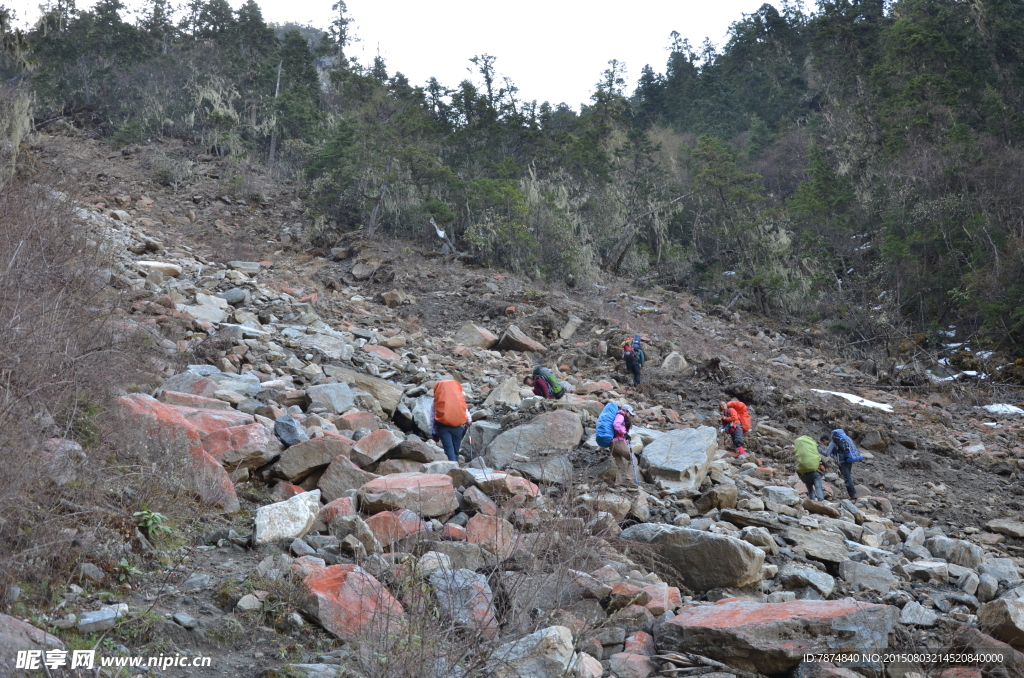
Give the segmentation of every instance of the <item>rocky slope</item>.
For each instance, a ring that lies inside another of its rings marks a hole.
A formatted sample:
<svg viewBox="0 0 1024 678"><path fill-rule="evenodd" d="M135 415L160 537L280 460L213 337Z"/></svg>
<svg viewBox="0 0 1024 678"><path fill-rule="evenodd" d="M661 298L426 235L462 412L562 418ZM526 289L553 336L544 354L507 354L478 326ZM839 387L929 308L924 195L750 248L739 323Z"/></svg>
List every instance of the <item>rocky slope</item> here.
<svg viewBox="0 0 1024 678"><path fill-rule="evenodd" d="M38 161L79 178L81 225L110 246L118 259L109 283L133 299L124 322L149 329L164 355L156 391L121 395L110 413L139 435L154 464L187 458L186 477L210 514L208 529L169 554L140 538L134 558L152 565L127 589L108 571L88 562L56 606L25 620L56 635L40 637L13 617L0 617L0 635L18 649L91 646L103 635L107 654L210 654L212 667L168 668L166 675L379 675L620 676L713 674L822 676L881 675L879 661L803 662L805 654L951 649L1004 655L1001 662L960 661L957 675L1022 675L1024 640L1024 526L1020 514L1021 418L1012 412L992 414L947 387L893 388L879 381L881 359L838 360L820 331L704 306L689 295L655 288L639 295L617 280L579 290L550 290L422 245L347 237L325 256L299 247L306 223L298 197L266 180L257 196L226 195L217 160L202 157L185 193L159 185L147 147L116 153L97 142L46 136L33 149ZM851 503L835 473L826 476L827 502L807 501L792 458L792 438L840 426L852 434L869 459L855 468L860 500ZM429 437L430 388L443 377L462 381L474 419L459 463L449 462ZM592 441L597 413L610 400L634 405L640 420L632 438L643 477L636 488ZM746 401L755 416L748 462L729 456L717 431L716 403L730 397ZM651 338L643 385L630 388L615 347L635 331ZM541 401L520 385L535 363L555 369L571 393L562 401ZM937 675L950 666L912 659L887 666L890 676Z"/></svg>

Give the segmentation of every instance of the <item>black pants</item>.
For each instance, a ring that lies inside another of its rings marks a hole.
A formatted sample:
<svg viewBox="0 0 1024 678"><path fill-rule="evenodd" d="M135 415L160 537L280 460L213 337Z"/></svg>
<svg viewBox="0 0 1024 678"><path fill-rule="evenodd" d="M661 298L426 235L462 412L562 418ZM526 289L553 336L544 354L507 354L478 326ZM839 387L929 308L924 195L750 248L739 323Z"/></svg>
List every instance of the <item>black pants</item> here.
<svg viewBox="0 0 1024 678"><path fill-rule="evenodd" d="M851 500L857 500L856 491L851 471L852 469L852 462L848 463L840 463L839 468L845 483L846 489Z"/></svg>
<svg viewBox="0 0 1024 678"><path fill-rule="evenodd" d="M641 381L641 366L640 361L634 358L635 359L626 359L625 361L627 369L633 374L634 382L634 386L640 385Z"/></svg>

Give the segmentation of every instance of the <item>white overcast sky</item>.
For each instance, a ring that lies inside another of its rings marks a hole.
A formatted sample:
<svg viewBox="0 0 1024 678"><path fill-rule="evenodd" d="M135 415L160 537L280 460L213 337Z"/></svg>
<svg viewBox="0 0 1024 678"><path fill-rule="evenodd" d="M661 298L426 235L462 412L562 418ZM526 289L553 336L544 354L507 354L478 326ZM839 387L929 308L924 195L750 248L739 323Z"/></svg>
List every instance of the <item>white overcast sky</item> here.
<svg viewBox="0 0 1024 678"><path fill-rule="evenodd" d="M659 72L664 71L671 31L676 31L698 48L706 36L721 47L731 23L758 9L765 0L635 0L631 3L606 0L524 0L498 3L475 0L390 0L346 0L359 42L353 49L367 65L378 52L387 61L389 72L401 71L417 86L433 75L449 87L468 77L469 57L485 53L497 57L497 71L517 84L520 99L567 103L574 108L587 101L610 58L626 63L628 89L632 90L643 66L649 63ZM258 0L267 22L293 21L324 27L330 22L332 0ZM39 16L38 0L0 0L17 11L21 20L33 20ZM79 9L90 7L91 0L78 0ZM139 0L124 0L129 7L137 7ZM236 9L245 0L228 0Z"/></svg>

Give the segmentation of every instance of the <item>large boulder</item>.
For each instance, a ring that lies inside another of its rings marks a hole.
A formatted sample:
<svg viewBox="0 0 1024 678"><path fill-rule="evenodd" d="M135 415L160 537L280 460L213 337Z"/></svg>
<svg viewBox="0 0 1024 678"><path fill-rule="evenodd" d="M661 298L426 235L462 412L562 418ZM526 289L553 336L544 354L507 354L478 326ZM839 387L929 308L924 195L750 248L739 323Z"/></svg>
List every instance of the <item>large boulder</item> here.
<svg viewBox="0 0 1024 678"><path fill-rule="evenodd" d="M305 611L320 623L323 628L342 640L366 640L373 637L397 632L404 628L406 619L403 607L379 581L357 565L342 564L321 568L315 568L305 576L303 583L309 594L303 605Z"/></svg>
<svg viewBox="0 0 1024 678"><path fill-rule="evenodd" d="M718 447L716 429L703 426L695 429L685 429L672 431L660 436L644 448L641 454L641 462L649 479L660 488L672 491L697 491L707 474Z"/></svg>
<svg viewBox="0 0 1024 678"><path fill-rule="evenodd" d="M320 509L320 490L315 490L296 495L285 501L275 503L259 508L256 513L253 545L260 545L288 539L289 540L303 536L312 529Z"/></svg>
<svg viewBox="0 0 1024 678"><path fill-rule="evenodd" d="M888 646L888 636L899 618L899 609L891 606L863 603L848 599L837 601L802 600L767 604L728 599L713 605L684 608L676 617L656 626L654 631L657 647L662 651L692 652L727 664L742 671L771 675L785 674L798 666L806 653L882 651Z"/></svg>
<svg viewBox="0 0 1024 678"><path fill-rule="evenodd" d="M44 669L42 660L47 650L65 650L65 645L61 639L27 623L4 614L0 614L0 667L0 676L9 677L28 675L20 669L16 670L16 658L20 652L40 652L38 669Z"/></svg>
<svg viewBox="0 0 1024 678"><path fill-rule="evenodd" d="M484 420L472 422L469 429L469 437L471 441L469 447L472 457L475 458L483 455L487 447L501 432L501 426L496 423ZM464 444L463 449L467 446Z"/></svg>
<svg viewBox="0 0 1024 678"><path fill-rule="evenodd" d="M487 674L500 678L563 678L575 657L572 632L568 628L561 626L552 626L537 631L517 640L507 643L496 648L491 657Z"/></svg>
<svg viewBox="0 0 1024 678"><path fill-rule="evenodd" d="M350 387L344 383L335 383L310 386L306 391L311 401L311 407L325 407L334 414L340 414L354 406L355 397Z"/></svg>
<svg viewBox="0 0 1024 678"><path fill-rule="evenodd" d="M950 563L977 570L982 561L983 552L980 546L964 540L953 539L942 536L935 536L925 540L925 546L934 557L943 559Z"/></svg>
<svg viewBox="0 0 1024 678"><path fill-rule="evenodd" d="M493 605L493 594L488 584L486 576L467 569L455 569L437 568L429 576L429 580L441 611L458 627L491 640L497 636L499 629Z"/></svg>
<svg viewBox="0 0 1024 678"><path fill-rule="evenodd" d="M435 517L449 514L458 509L458 501L451 477L447 475L416 473L399 473L379 477L363 485L359 490L361 508L372 514L380 511L408 509L422 517Z"/></svg>
<svg viewBox="0 0 1024 678"><path fill-rule="evenodd" d="M782 534L786 540L803 548L807 556L815 559L837 564L850 559L845 544L845 540L842 535L820 529L805 529L799 526L786 527Z"/></svg>
<svg viewBox="0 0 1024 678"><path fill-rule="evenodd" d="M364 468L378 461L387 453L401 444L404 440L389 429L378 429L362 437L352 448L351 459L359 466Z"/></svg>
<svg viewBox="0 0 1024 678"><path fill-rule="evenodd" d="M886 592L898 583L897 577L887 568L869 565L862 562L848 560L841 563L839 571L841 578L853 586L860 588Z"/></svg>
<svg viewBox="0 0 1024 678"><path fill-rule="evenodd" d="M316 471L327 467L338 455L349 456L353 453L353 444L351 440L336 434L327 434L322 437L301 442L288 448L282 454L277 468L290 481L294 482L299 481Z"/></svg>
<svg viewBox="0 0 1024 678"><path fill-rule="evenodd" d="M502 560L506 559L512 555L517 545L515 531L511 523L501 517L477 513L468 522L466 526L466 536L468 542L479 545Z"/></svg>
<svg viewBox="0 0 1024 678"><path fill-rule="evenodd" d="M140 394L132 394L117 398L114 404L114 412L124 429L138 435L137 445L146 451L150 459L159 462L169 457L187 456L190 462L196 491L206 505L218 507L228 512L238 511L240 507L234 487L225 469L203 447L203 436L193 421L186 419L180 408L162 403L151 396Z"/></svg>
<svg viewBox="0 0 1024 678"><path fill-rule="evenodd" d="M989 521L984 528L992 532L1016 538L1024 538L1024 522L1019 521L1008 518L1000 518Z"/></svg>
<svg viewBox="0 0 1024 678"><path fill-rule="evenodd" d="M331 502L343 496L349 490L358 489L367 483L379 477L379 475L362 470L351 461L345 453L334 458L318 481L318 487L321 491L325 500Z"/></svg>
<svg viewBox="0 0 1024 678"><path fill-rule="evenodd" d="M543 345L527 336L522 330L515 325L510 325L502 335L498 343L498 348L502 350L513 350L525 352L544 353L547 349Z"/></svg>
<svg viewBox="0 0 1024 678"><path fill-rule="evenodd" d="M519 406L521 402L520 389L519 383L514 377L510 377L503 382L489 393L484 403L484 408L489 408L499 406L510 406L515 407Z"/></svg>
<svg viewBox="0 0 1024 678"><path fill-rule="evenodd" d="M993 637L1006 643L1019 650L1024 648L1024 601L1000 599L983 605L978 612L978 625Z"/></svg>
<svg viewBox="0 0 1024 678"><path fill-rule="evenodd" d="M529 422L502 433L492 441L485 455L486 462L496 468L505 468L515 461L535 461L543 453L560 452L564 453L575 448L579 443L584 433L580 415L565 409L541 414Z"/></svg>
<svg viewBox="0 0 1024 678"><path fill-rule="evenodd" d="M211 456L229 471L239 468L257 468L270 462L284 449L278 439L262 424L256 423L247 425L225 428L212 432L202 439L203 446Z"/></svg>
<svg viewBox="0 0 1024 678"><path fill-rule="evenodd" d="M472 348L490 349L498 343L498 337L489 331L471 322L466 322L459 330L454 337L455 342Z"/></svg>
<svg viewBox="0 0 1024 678"><path fill-rule="evenodd" d="M661 555L678 570L682 582L688 587L696 591L705 591L715 588L754 586L761 581L760 571L765 559L764 551L744 541L733 537L659 523L640 523L622 531L621 538L653 544L660 547Z"/></svg>
<svg viewBox="0 0 1024 678"><path fill-rule="evenodd" d="M673 351L666 356L662 363L661 368L664 371L670 374L678 374L688 369L688 363L680 353Z"/></svg>
<svg viewBox="0 0 1024 678"><path fill-rule="evenodd" d="M393 415L401 399L404 389L400 386L392 382L346 368L333 366L330 375L349 384L354 385L370 394L379 402L381 407L389 416Z"/></svg>

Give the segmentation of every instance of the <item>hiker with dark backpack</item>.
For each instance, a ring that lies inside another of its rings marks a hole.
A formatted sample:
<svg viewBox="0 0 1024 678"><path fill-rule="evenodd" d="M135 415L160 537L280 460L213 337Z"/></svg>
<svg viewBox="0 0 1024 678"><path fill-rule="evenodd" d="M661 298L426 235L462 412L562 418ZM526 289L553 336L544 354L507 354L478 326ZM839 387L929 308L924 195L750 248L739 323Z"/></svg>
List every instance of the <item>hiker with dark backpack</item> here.
<svg viewBox="0 0 1024 678"><path fill-rule="evenodd" d="M822 435L819 442L828 446L823 455L836 459L849 496L851 501L856 501L857 497L856 487L852 478L852 463L865 460L850 438L840 427L831 431L831 434Z"/></svg>
<svg viewBox="0 0 1024 678"><path fill-rule="evenodd" d="M435 441L440 441L447 457L451 461L458 462L460 448L468 425L471 419L467 406L461 383L455 380L443 380L436 383L434 390L432 413L432 434Z"/></svg>
<svg viewBox="0 0 1024 678"><path fill-rule="evenodd" d="M534 394L542 397L546 399L559 399L563 397L565 393L565 388L551 370L542 366L538 366L533 369L533 374L525 377L522 382L533 390Z"/></svg>
<svg viewBox="0 0 1024 678"><path fill-rule="evenodd" d="M641 382L641 370L646 361L646 357L641 345L641 342L647 339L636 333L631 339L625 340L622 344L623 359L627 368L633 375L634 386L639 386Z"/></svg>

